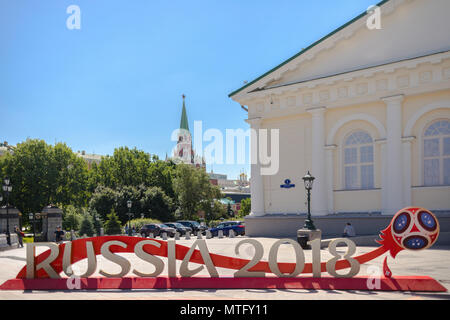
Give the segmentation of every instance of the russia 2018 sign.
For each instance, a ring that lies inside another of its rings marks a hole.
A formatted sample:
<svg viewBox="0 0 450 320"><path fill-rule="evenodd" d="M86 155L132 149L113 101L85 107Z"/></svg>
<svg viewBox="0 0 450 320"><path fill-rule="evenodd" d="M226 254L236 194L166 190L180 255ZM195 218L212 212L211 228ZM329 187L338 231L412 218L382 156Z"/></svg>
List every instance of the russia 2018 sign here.
<svg viewBox="0 0 450 320"><path fill-rule="evenodd" d="M330 243L328 249L333 258L321 262L320 238L310 242L312 261L306 262L302 247L293 239L279 239L269 248L268 261L261 261L264 254L264 249L261 243L251 238L243 239L235 245L235 253L239 254L242 244L248 244L254 247L254 254L250 260L216 254L209 251L205 240L197 239L190 248L179 244L174 240L167 241L125 236L109 236L81 239L59 245L52 243L35 243L27 244L27 262L15 279L8 280L0 286L1 290L20 290L115 289L174 288L270 288L356 290L446 291L446 289L433 278L426 276L393 276L387 265L387 255L384 260L382 275L358 276L361 265L389 252L394 259L401 250L420 250L428 248L435 243L439 234L439 224L436 216L425 208L409 208L401 209L393 218L389 226L382 231L378 242L381 246L365 254L354 256L356 249L354 242L347 238L337 239ZM295 263L282 263L277 261L278 253L281 244L288 244L292 246L295 257ZM134 253L136 257L152 265L154 272L148 273L131 264L129 260L116 253ZM98 264L97 255L101 255L106 259L120 267L120 272L112 274L107 272ZM87 269L84 274L75 275L72 269L73 264L87 258ZM224 268L236 270L233 277L220 275L217 268ZM38 246L45 246L50 249L36 256L35 251ZM344 244L347 248L342 256L336 249L338 244ZM161 276L166 266L164 260L159 257L166 257L168 276ZM194 276L205 269L210 276ZM200 264L196 268L190 269L189 262ZM182 260L177 275L176 260ZM92 277L98 268L101 277ZM303 275L312 273L312 277ZM126 276L131 272L132 276Z"/></svg>

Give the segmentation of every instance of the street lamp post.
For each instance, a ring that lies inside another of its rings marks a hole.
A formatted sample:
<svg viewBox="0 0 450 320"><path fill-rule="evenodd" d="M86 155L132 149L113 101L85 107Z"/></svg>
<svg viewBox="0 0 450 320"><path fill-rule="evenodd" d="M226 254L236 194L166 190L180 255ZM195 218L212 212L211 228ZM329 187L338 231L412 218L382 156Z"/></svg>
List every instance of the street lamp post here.
<svg viewBox="0 0 450 320"><path fill-rule="evenodd" d="M310 204L311 200L311 192L313 184L315 177L312 176L308 170L308 173L302 178L304 182L305 188L307 192L307 207L308 209L307 218L305 221L304 227L302 228L309 230L316 230L316 227L315 227L311 218Z"/></svg>
<svg viewBox="0 0 450 320"><path fill-rule="evenodd" d="M132 214L130 211L132 205L132 201L130 200L128 200L127 203L128 211L127 216L128 214L128 235L130 236L132 235L131 231L130 218Z"/></svg>
<svg viewBox="0 0 450 320"><path fill-rule="evenodd" d="M12 190L12 186L10 184L10 180L8 177L4 179L3 191L6 193L6 205L7 225L7 233L6 231L7 239L7 243L10 247L11 245L10 233L9 220L9 195Z"/></svg>
<svg viewBox="0 0 450 320"><path fill-rule="evenodd" d="M33 241L35 242L35 213L29 213L29 222L32 222L33 226L33 239L34 239Z"/></svg>

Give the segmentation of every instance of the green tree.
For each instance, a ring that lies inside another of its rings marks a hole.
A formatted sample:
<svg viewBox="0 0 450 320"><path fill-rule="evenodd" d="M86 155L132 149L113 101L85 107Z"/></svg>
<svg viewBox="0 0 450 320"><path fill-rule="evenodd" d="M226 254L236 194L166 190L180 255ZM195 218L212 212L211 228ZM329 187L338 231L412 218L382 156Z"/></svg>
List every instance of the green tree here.
<svg viewBox="0 0 450 320"><path fill-rule="evenodd" d="M87 165L83 160L79 158L64 143L58 143L54 146L46 144L44 140L32 139L28 139L24 142L17 144L13 154L7 153L4 157L0 158L0 171L1 175L10 177L13 188L10 198L10 203L16 206L24 215L24 220L27 221L29 212L40 212L43 207L51 203L62 205L62 206L71 204L80 206L84 204L88 197L87 188Z"/></svg>
<svg viewBox="0 0 450 320"><path fill-rule="evenodd" d="M89 180L90 190L94 191L97 186L102 185L114 189L123 186L138 186L142 184L148 185L149 177L149 168L151 163L150 154L144 152L135 148L130 150L128 147L115 148L113 156L103 157L99 164L94 164L90 172L90 176Z"/></svg>
<svg viewBox="0 0 450 320"><path fill-rule="evenodd" d="M95 190L89 202L89 206L91 210L97 212L103 220L106 220L107 216L111 211L111 209L116 208L117 191L111 188L103 186L104 185L99 185Z"/></svg>
<svg viewBox="0 0 450 320"><path fill-rule="evenodd" d="M77 208L72 205L69 205L63 208L63 217L62 228L69 231L71 230L78 231L83 217L77 209Z"/></svg>
<svg viewBox="0 0 450 320"><path fill-rule="evenodd" d="M94 226L92 220L92 218L87 214L86 213L83 217L81 224L81 226L79 232L80 235L86 235L90 237L92 237L94 233Z"/></svg>
<svg viewBox="0 0 450 320"><path fill-rule="evenodd" d="M149 177L148 186L158 187L162 189L166 195L173 199L175 198L175 193L173 187L173 180L175 176L176 172L176 166L174 162L170 161L162 161L154 158L149 168Z"/></svg>
<svg viewBox="0 0 450 320"><path fill-rule="evenodd" d="M176 167L176 174L173 180L173 185L176 199L180 208L180 210L184 219L191 219L196 218L198 210L201 210L205 204L210 203L215 199L221 198L221 193L219 188L209 182L209 177L204 170L184 164L178 164Z"/></svg>
<svg viewBox="0 0 450 320"><path fill-rule="evenodd" d="M232 211L231 205L229 202L227 205L227 217L232 217L234 214L233 209Z"/></svg>
<svg viewBox="0 0 450 320"><path fill-rule="evenodd" d="M172 199L164 193L164 191L159 187L152 187L147 189L146 189L140 201L140 205L145 217L159 220L166 221L173 220L174 216L174 211L175 207Z"/></svg>
<svg viewBox="0 0 450 320"><path fill-rule="evenodd" d="M121 223L117 215L113 209L110 214L107 215L107 219L104 226L105 232L106 234L110 235L121 234L122 232Z"/></svg>
<svg viewBox="0 0 450 320"><path fill-rule="evenodd" d="M241 200L241 208L239 211L239 216L243 217L244 216L249 215L251 211L251 198L246 198Z"/></svg>
<svg viewBox="0 0 450 320"><path fill-rule="evenodd" d="M95 209L92 212L92 218L94 230L97 235L100 235L102 226L102 220Z"/></svg>

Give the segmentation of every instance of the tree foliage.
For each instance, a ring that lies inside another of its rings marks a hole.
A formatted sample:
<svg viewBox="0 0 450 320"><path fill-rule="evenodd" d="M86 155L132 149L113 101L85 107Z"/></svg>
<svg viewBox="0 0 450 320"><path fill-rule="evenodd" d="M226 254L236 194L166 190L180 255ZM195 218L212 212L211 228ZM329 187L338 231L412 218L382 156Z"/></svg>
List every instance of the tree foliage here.
<svg viewBox="0 0 450 320"><path fill-rule="evenodd" d="M113 155L104 157L98 164L94 163L89 171L84 159L78 156L64 143L57 143L53 146L40 139L29 139L17 145L13 153L0 157L0 171L1 177L9 176L13 187L9 202L22 212L26 224L28 217L28 213L39 212L47 205L54 204L64 209L63 229L76 230L87 224L82 217L82 211L88 208L92 212L96 212L101 221L106 221L113 210L121 225L129 220L127 201L132 201L131 211L134 219L142 217L164 221L173 220L179 217L193 219L197 218L198 211L203 210L211 220L223 215L224 208L213 201L222 198L220 189L209 182L209 177L204 170L184 164L176 164L171 161L162 161L141 150L122 147L115 149ZM98 232L100 223L95 219L94 214L87 213Z"/></svg>
<svg viewBox="0 0 450 320"><path fill-rule="evenodd" d="M23 213L40 212L44 206L51 204L67 205L71 204L80 206L85 204L88 198L87 185L88 176L87 165L84 161L73 153L72 150L63 143L58 143L54 146L46 144L45 141L36 139L28 139L24 142L17 144L13 154L8 153L0 159L0 171L3 177L8 176L10 177L13 188L10 198L10 203L14 205Z"/></svg>
<svg viewBox="0 0 450 320"><path fill-rule="evenodd" d="M112 208L114 209L122 223L128 222L128 212L132 212L134 218L140 218L143 214L144 217L167 221L172 219L175 208L174 201L168 196L164 192L160 187L147 187L141 185L137 187L131 186L125 186L114 189L107 187L99 186L94 193L91 199L90 204L91 209L95 209L104 220ZM128 210L127 203L130 200L133 206Z"/></svg>
<svg viewBox="0 0 450 320"><path fill-rule="evenodd" d="M81 236L86 235L91 238L94 234L94 226L92 221L92 217L91 217L87 214L86 213L83 217L80 228L79 233Z"/></svg>
<svg viewBox="0 0 450 320"><path fill-rule="evenodd" d="M241 200L241 208L239 211L239 216L243 217L244 216L249 215L251 211L251 198L246 198Z"/></svg>
<svg viewBox="0 0 450 320"><path fill-rule="evenodd" d="M178 164L176 167L176 174L173 180L174 192L180 208L183 219L192 219L196 215L198 210L204 208L205 204L210 203L215 199L221 198L221 193L219 188L209 182L209 177L205 171L185 164Z"/></svg>
<svg viewBox="0 0 450 320"><path fill-rule="evenodd" d="M77 231L79 230L80 226L83 216L76 207L72 205L69 205L63 208L63 217L62 227L63 229L68 231L72 230Z"/></svg>
<svg viewBox="0 0 450 320"><path fill-rule="evenodd" d="M117 215L113 209L110 214L107 215L107 219L105 223L104 228L105 234L110 235L114 235L121 234L122 232L121 223Z"/></svg>

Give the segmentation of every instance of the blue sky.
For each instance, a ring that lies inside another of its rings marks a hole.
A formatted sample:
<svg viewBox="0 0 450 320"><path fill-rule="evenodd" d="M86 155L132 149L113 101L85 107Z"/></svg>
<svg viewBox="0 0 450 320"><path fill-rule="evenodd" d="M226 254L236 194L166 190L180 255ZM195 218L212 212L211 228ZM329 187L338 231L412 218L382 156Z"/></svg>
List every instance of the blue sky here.
<svg viewBox="0 0 450 320"><path fill-rule="evenodd" d="M204 130L215 127L225 133L225 129L249 128L244 121L246 114L237 103L228 98L229 93L242 86L244 80L251 81L366 10L369 6L378 2L371 0L272 1L254 0L191 1L115 0L0 0L0 140L15 144L29 138L44 139L47 143L64 142L75 151L84 150L88 153L112 154L115 147L123 146L134 147L164 158L166 152L170 154L174 143L170 140L171 132L179 126L182 102L181 95L185 93L189 124L192 131L194 120L202 120ZM81 30L70 30L66 27L67 7L74 4L81 8ZM249 172L249 165L213 165L214 172L229 174L229 178L236 178L242 168Z"/></svg>

